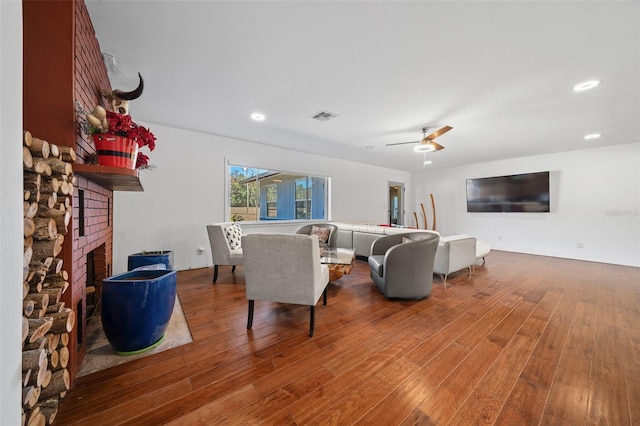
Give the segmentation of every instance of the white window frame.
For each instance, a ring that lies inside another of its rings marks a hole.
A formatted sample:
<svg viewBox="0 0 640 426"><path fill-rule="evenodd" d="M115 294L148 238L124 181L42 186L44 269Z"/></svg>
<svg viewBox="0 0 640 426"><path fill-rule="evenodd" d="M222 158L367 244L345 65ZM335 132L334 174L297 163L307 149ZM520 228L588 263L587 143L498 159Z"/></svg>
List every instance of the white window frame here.
<svg viewBox="0 0 640 426"><path fill-rule="evenodd" d="M253 168L268 170L275 170L287 173L298 174L315 177L325 178L325 191L326 197L325 202L326 206L325 211L325 220L332 221L331 210L332 212L332 180L331 176L324 172L307 169L301 169L297 166L283 165L276 161L272 161L261 159L256 159L245 157L228 157L224 156L224 214L223 216L225 221L231 221L230 212L231 208L230 203L230 171L231 167L251 164L259 164L259 166L245 166ZM304 222L309 220L284 219L273 221L278 223L297 222ZM266 221L261 221L246 221L247 224L254 223L269 223Z"/></svg>

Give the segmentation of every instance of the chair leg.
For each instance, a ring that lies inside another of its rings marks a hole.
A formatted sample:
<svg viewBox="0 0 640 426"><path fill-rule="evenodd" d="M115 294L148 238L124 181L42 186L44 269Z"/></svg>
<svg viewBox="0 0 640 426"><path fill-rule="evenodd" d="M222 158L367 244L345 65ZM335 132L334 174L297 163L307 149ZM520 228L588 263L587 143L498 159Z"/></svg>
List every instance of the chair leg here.
<svg viewBox="0 0 640 426"><path fill-rule="evenodd" d="M323 292L323 304L326 305L327 305L327 288L326 286Z"/></svg>
<svg viewBox="0 0 640 426"><path fill-rule="evenodd" d="M248 312L247 329L251 329L252 327L253 318L254 308L254 300L249 300L248 303Z"/></svg>
<svg viewBox="0 0 640 426"><path fill-rule="evenodd" d="M468 266L469 275L473 274L472 273L472 266Z"/></svg>
<svg viewBox="0 0 640 426"><path fill-rule="evenodd" d="M439 274L443 282L445 289L447 288L446 282L448 275L449 274Z"/></svg>
<svg viewBox="0 0 640 426"><path fill-rule="evenodd" d="M311 305L310 308L310 322L309 337L313 337L314 332L315 318L315 306Z"/></svg>
<svg viewBox="0 0 640 426"><path fill-rule="evenodd" d="M237 265L233 265L232 268L232 273L235 272L236 266Z"/></svg>
<svg viewBox="0 0 640 426"><path fill-rule="evenodd" d="M218 265L214 265L214 271L213 280L212 280L214 284L216 282L218 274Z"/></svg>

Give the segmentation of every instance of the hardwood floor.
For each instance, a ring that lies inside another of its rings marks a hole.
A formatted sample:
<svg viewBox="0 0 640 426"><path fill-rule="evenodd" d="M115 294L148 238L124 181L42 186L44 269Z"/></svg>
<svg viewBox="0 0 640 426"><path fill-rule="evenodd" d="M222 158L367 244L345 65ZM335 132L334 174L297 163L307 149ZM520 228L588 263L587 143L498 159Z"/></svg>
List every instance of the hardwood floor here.
<svg viewBox="0 0 640 426"><path fill-rule="evenodd" d="M178 293L194 339L193 343L80 378L63 401L55 425L170 424L174 425L247 424L425 425L432 424L600 424L623 425L640 424L640 268L627 267L495 251L488 256L486 266L477 265L471 277L464 270L449 277L446 291L437 277L431 298L419 301L389 301L379 294L371 282L367 263L358 259L351 274L330 285L328 306L317 306L315 336L308 338L309 307L256 302L253 329L246 331L247 304L244 292L242 266L232 276L230 267L221 267L217 285L211 284L212 268L178 273Z"/></svg>

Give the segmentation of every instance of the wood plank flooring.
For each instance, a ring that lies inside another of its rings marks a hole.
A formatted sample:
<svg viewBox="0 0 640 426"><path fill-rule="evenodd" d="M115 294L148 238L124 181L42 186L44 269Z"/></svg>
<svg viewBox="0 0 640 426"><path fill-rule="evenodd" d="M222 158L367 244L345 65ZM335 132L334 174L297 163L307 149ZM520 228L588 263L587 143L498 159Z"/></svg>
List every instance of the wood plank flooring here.
<svg viewBox="0 0 640 426"><path fill-rule="evenodd" d="M246 331L247 304L243 284L243 268L221 267L218 284L211 284L212 268L178 273L178 293L195 342L78 379L62 403L55 424L64 425L209 425L213 424L324 425L505 424L640 425L640 268L493 251L484 266L477 265L471 277L464 270L449 277L447 290L436 277L431 298L419 301L389 301L375 290L365 261L357 259L352 273L329 285L328 306L317 306L315 337L308 338L309 307L256 301L253 329Z"/></svg>

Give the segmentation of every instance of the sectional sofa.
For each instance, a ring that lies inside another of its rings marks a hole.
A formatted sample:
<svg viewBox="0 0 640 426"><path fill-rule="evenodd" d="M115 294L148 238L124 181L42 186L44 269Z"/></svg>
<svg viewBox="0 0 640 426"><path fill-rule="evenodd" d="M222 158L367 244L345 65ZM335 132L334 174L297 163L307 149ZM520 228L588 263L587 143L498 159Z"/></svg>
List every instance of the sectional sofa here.
<svg viewBox="0 0 640 426"><path fill-rule="evenodd" d="M368 256L371 247L371 243L384 235L412 232L426 232L440 235L438 231L417 229L402 227L385 226L362 224L352 224L336 222L330 222L338 227L337 247L341 247L354 249L357 256ZM477 241L476 254L476 258L484 261L484 257L490 253L490 245L481 241ZM466 235L456 235L458 236L441 237L441 241L445 242L470 236Z"/></svg>
<svg viewBox="0 0 640 426"><path fill-rule="evenodd" d="M399 227L372 225L351 224L336 222L330 222L338 227L337 246L339 247L350 248L354 250L356 256L362 256L366 257L370 255L371 246L374 241L385 235L413 232L426 232L440 235L437 231L427 230L422 230Z"/></svg>

